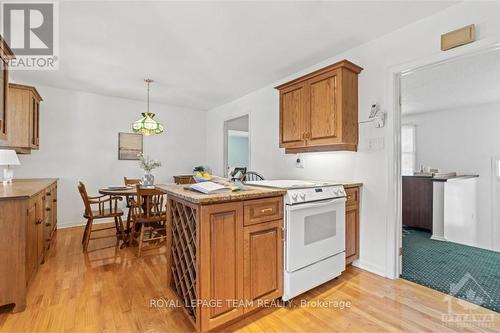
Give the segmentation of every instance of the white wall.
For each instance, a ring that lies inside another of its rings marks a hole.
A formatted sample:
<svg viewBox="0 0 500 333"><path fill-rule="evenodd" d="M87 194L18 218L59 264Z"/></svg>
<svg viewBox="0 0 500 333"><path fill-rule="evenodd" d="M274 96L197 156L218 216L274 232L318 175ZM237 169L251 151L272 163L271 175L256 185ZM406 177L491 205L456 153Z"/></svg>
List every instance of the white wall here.
<svg viewBox="0 0 500 333"><path fill-rule="evenodd" d="M453 56L478 47L482 42L473 44L444 53L439 49L440 34L473 23L477 24L478 39L483 40L483 44L489 43L493 40L500 40L500 21L498 17L500 3L487 3L468 2L462 3L375 40L345 52L269 85L236 100L211 110L207 117L207 154L208 164L217 172L223 174L223 121L246 113L250 113L251 167L268 178L295 178L329 180L357 180L364 183L362 195L360 237L361 242L360 259L356 264L381 275L394 276L394 261L390 262L393 254L387 252L393 242L390 235L395 225L390 223L392 216L389 200L393 186L393 182L389 172L393 162L392 157L394 153L394 114L392 108L394 101L392 75L394 68L404 66L412 67L426 60L433 62L437 59ZM360 145L357 153L339 152L303 154L305 169L294 168L294 155L284 155L284 150L278 148L278 94L272 87L345 58L365 68L359 78L359 120L367 119L371 103L378 102L388 111L388 126L382 129L375 129L369 124L360 124ZM367 150L368 142L372 138L382 138L386 144L379 150Z"/></svg>
<svg viewBox="0 0 500 333"><path fill-rule="evenodd" d="M492 189L493 181L492 158L500 156L500 139L498 133L498 127L500 123L500 102L491 104L486 104L433 112L405 115L401 118L403 123L414 124L416 128L416 152L417 166L423 165L461 174L476 174L480 175L477 181L477 214L476 246L493 249L493 240ZM500 225L500 220L494 222Z"/></svg>
<svg viewBox="0 0 500 333"><path fill-rule="evenodd" d="M103 96L89 93L39 86L37 88L44 100L41 105L40 151L35 150L29 155L19 155L21 166L16 167L14 175L18 178L59 178L58 197L58 223L60 227L82 224L83 205L77 189L78 180L84 181L90 194L97 195L97 188L112 185L123 185L123 176L141 178L143 172L138 166L138 161L128 161L118 160L118 132L131 132L131 123L137 119L146 107L146 102ZM165 132L158 136L144 137L144 153L163 162L160 168L153 171L157 183L172 182L172 175L190 173L194 166L205 164L205 112L191 110L159 104L151 104L152 111L156 113L156 118L165 126Z"/></svg>

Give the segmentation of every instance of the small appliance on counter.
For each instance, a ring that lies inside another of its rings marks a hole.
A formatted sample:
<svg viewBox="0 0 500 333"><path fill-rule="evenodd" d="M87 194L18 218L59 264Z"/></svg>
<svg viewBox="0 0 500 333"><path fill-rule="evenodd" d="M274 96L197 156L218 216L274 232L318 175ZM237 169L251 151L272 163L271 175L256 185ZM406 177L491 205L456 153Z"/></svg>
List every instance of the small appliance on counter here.
<svg viewBox="0 0 500 333"><path fill-rule="evenodd" d="M287 301L294 297L326 282L340 275L345 269L345 210L346 194L342 185L325 182L316 182L293 180L264 180L246 182L247 185L287 189L287 193L285 197L285 233L284 290L283 300Z"/></svg>

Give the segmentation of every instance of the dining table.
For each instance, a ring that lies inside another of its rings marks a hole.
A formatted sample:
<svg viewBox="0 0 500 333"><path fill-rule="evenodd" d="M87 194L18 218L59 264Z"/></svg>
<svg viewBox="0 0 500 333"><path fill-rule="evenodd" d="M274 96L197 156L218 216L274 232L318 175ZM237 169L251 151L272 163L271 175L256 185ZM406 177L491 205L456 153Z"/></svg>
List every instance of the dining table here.
<svg viewBox="0 0 500 333"><path fill-rule="evenodd" d="M122 186L124 187L109 187L99 188L98 192L103 195L107 195L125 197L135 196L137 193L136 187L126 186Z"/></svg>
<svg viewBox="0 0 500 333"><path fill-rule="evenodd" d="M103 195L108 195L112 196L125 197L126 199L127 206L129 209L127 216L126 225L126 229L125 231L128 236L131 231L131 220L132 218L130 209L130 205L128 201L129 199L134 197L137 195L137 191L136 186L110 186L104 187L99 189L98 192ZM130 243L127 239L124 243L125 246L130 245Z"/></svg>

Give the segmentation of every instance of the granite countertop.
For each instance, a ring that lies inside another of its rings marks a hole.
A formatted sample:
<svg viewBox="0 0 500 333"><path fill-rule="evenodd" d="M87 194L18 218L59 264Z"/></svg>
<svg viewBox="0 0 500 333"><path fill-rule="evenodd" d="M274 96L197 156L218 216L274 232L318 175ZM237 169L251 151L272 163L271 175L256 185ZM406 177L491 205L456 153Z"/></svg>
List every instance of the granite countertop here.
<svg viewBox="0 0 500 333"><path fill-rule="evenodd" d="M4 184L0 182L0 200L16 199L25 198L29 198L33 196L54 183L59 179L56 178L49 179L14 179L12 183L8 184Z"/></svg>
<svg viewBox="0 0 500 333"><path fill-rule="evenodd" d="M245 186L246 191L240 191L209 194L205 194L185 189L185 185L166 185L160 184L155 187L169 195L171 195L195 204L203 204L201 205L211 204L234 201L280 196L285 195L287 191L283 189L263 188L264 187Z"/></svg>

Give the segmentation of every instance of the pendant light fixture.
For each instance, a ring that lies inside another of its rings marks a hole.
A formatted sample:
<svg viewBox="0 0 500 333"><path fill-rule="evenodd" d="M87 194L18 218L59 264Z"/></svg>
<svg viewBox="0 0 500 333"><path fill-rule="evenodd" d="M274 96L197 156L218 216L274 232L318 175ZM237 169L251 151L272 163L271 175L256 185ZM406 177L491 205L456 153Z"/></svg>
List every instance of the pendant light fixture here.
<svg viewBox="0 0 500 333"><path fill-rule="evenodd" d="M152 118L154 118L155 114L150 112L150 84L155 81L149 79L145 79L147 86L147 112L141 114L142 118L134 122L132 125L133 132L136 133L142 134L147 136L150 135L158 134L162 133L164 129L162 125Z"/></svg>

